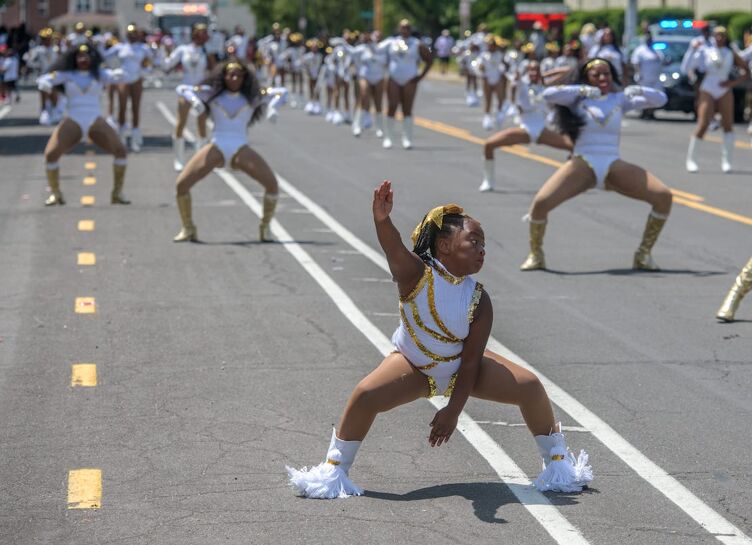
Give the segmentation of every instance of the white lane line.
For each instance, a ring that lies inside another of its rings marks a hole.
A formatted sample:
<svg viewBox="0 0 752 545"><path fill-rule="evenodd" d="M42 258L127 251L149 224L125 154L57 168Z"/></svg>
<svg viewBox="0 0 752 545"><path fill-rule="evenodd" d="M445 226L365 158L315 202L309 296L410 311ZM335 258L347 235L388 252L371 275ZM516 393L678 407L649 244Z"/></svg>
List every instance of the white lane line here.
<svg viewBox="0 0 752 545"><path fill-rule="evenodd" d="M752 545L752 540L738 528L701 500L693 493L632 445L610 426L539 371L492 336L487 344L488 348L536 374L543 384L551 400L580 424L588 430L642 478L676 505L700 525L720 541L728 545ZM313 213L322 222L349 244L386 272L391 274L385 257L366 244L324 210L278 174L280 187Z"/></svg>
<svg viewBox="0 0 752 545"><path fill-rule="evenodd" d="M488 345L489 349L526 368L535 373L544 385L551 400L580 424L588 430L643 479L671 501L718 540L727 545L752 545L752 540L738 528L701 500L693 493L632 445L610 426L518 355L491 336ZM341 224L322 208L280 176L277 174L281 189L293 197L340 237L387 273L391 274L386 259ZM175 117L160 101L157 106L166 118L174 125Z"/></svg>
<svg viewBox="0 0 752 545"><path fill-rule="evenodd" d="M0 109L0 120L4 118L11 110L11 106L7 105L6 105L1 108Z"/></svg>
<svg viewBox="0 0 752 545"><path fill-rule="evenodd" d="M570 523L550 502L547 497L540 493L532 486L528 477L488 434L463 411L460 416L457 429L465 436L470 443L485 459L518 500L556 541L562 545L585 545L589 543L575 526ZM342 313L384 356L393 351L392 343L361 311L344 291L289 234L277 220L273 219L271 223L271 230L275 237L323 289ZM213 171L237 194L256 215L260 217L262 212L261 205L245 187L230 173L224 169L217 169ZM442 408L448 400L442 398L433 398L429 400L435 407Z"/></svg>

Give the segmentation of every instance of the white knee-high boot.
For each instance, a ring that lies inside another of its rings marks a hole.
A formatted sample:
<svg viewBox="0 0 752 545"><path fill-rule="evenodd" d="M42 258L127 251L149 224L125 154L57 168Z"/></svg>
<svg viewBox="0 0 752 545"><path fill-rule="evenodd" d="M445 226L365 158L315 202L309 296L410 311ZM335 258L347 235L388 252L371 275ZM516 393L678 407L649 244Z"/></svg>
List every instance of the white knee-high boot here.
<svg viewBox="0 0 752 545"><path fill-rule="evenodd" d="M185 163L185 139L182 137L174 137L173 140L174 160L173 162L174 170L178 172L182 171L184 167Z"/></svg>
<svg viewBox="0 0 752 545"><path fill-rule="evenodd" d="M729 173L732 169L732 157L735 144L734 132L726 132L723 136L723 140L721 154L721 168L724 173Z"/></svg>
<svg viewBox="0 0 752 545"><path fill-rule="evenodd" d="M297 495L309 498L320 499L346 498L352 495L362 495L365 491L353 483L348 475L362 441L343 441L337 437L334 428L325 461L318 465L310 468L304 467L299 470L286 466L290 484Z"/></svg>
<svg viewBox="0 0 752 545"><path fill-rule="evenodd" d="M383 127L383 118L381 113L376 113L375 116L375 120L376 136L380 138L384 136Z"/></svg>
<svg viewBox="0 0 752 545"><path fill-rule="evenodd" d="M394 117L387 116L385 121L384 130L384 135L382 143L383 148L390 149L393 145L392 141L394 133L394 128L395 122Z"/></svg>
<svg viewBox="0 0 752 545"><path fill-rule="evenodd" d="M495 163L494 159L485 159L484 164L484 173L482 183L479 188L479 191L484 192L494 191L493 190L495 186Z"/></svg>
<svg viewBox="0 0 752 545"><path fill-rule="evenodd" d="M403 118L402 137L402 144L404 149L412 149L413 120L413 116L407 116Z"/></svg>
<svg viewBox="0 0 752 545"><path fill-rule="evenodd" d="M693 135L690 138L687 154L685 167L687 171L693 173L698 172L699 168L697 164L695 154L699 139Z"/></svg>
<svg viewBox="0 0 752 545"><path fill-rule="evenodd" d="M533 483L540 492L549 491L571 493L580 491L593 480L592 468L588 464L589 458L587 453L581 450L578 458L568 449L564 435L559 432L546 435L534 436L540 455L543 460L543 470Z"/></svg>

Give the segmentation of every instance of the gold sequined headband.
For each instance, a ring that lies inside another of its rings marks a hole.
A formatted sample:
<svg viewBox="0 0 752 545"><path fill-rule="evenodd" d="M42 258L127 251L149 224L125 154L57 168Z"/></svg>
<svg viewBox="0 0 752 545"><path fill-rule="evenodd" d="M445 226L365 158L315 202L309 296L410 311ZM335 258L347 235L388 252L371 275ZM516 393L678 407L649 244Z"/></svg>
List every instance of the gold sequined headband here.
<svg viewBox="0 0 752 545"><path fill-rule="evenodd" d="M232 70L236 70L245 71L245 69L243 65L237 62L230 62L226 65L225 72L228 72Z"/></svg>
<svg viewBox="0 0 752 545"><path fill-rule="evenodd" d="M426 225L430 222L437 226L438 229L442 229L444 216L448 214L463 214L464 212L463 208L456 204L450 204L442 206L436 207L430 211L416 227L412 233L411 238L414 246L416 244L421 232Z"/></svg>
<svg viewBox="0 0 752 545"><path fill-rule="evenodd" d="M585 66L585 70L589 70L591 68L602 64L604 65L608 65L607 61L597 58L588 62Z"/></svg>
<svg viewBox="0 0 752 545"><path fill-rule="evenodd" d="M89 53L89 48L87 44L82 44L77 48L77 52L80 53Z"/></svg>

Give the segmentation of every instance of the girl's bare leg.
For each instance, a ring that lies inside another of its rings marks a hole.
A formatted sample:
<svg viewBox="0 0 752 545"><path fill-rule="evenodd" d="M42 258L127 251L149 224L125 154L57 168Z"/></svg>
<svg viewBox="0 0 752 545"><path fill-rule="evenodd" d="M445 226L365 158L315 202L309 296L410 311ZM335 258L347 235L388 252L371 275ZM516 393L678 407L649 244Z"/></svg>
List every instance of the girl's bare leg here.
<svg viewBox="0 0 752 545"><path fill-rule="evenodd" d="M139 129L140 117L140 108L143 89L143 84L142 80L138 80L129 86L129 92L131 101L132 117L132 129Z"/></svg>
<svg viewBox="0 0 752 545"><path fill-rule="evenodd" d="M417 93L418 83L416 80L410 80L402 88L402 95L401 104L403 116L408 117L412 116L412 111L415 99Z"/></svg>
<svg viewBox="0 0 752 545"><path fill-rule="evenodd" d="M388 81L387 92L387 99L388 103L387 112L388 117L394 118L401 101L402 89L397 83L391 79Z"/></svg>
<svg viewBox="0 0 752 545"><path fill-rule="evenodd" d="M90 127L88 135L92 142L117 159L125 159L127 156L127 151L116 131L100 117Z"/></svg>
<svg viewBox="0 0 752 545"><path fill-rule="evenodd" d="M202 112L204 113L199 114L197 118L197 130L199 138L206 139L207 135L207 112Z"/></svg>
<svg viewBox="0 0 752 545"><path fill-rule="evenodd" d="M258 153L247 146L243 146L232 158L231 168L236 168L242 171L259 182L264 188L267 193L278 194L278 185L276 177L272 170L263 158Z"/></svg>
<svg viewBox="0 0 752 545"><path fill-rule="evenodd" d="M175 129L175 138L182 138L185 127L186 126L190 108L190 105L183 97L178 98L177 121Z"/></svg>
<svg viewBox="0 0 752 545"><path fill-rule="evenodd" d="M471 395L477 398L500 403L517 405L520 409L522 416L530 431L534 435L549 435L552 431L557 431L552 406L543 386L535 374L493 352L486 350L482 360L478 376Z"/></svg>
<svg viewBox="0 0 752 545"><path fill-rule="evenodd" d="M384 86L384 80L383 80L372 86L373 100L373 104L375 112L379 115L382 111L383 104Z"/></svg>
<svg viewBox="0 0 752 545"><path fill-rule="evenodd" d="M530 138L527 132L521 128L509 128L496 133L486 140L484 147L484 153L485 159L490 160L494 159L494 150L499 147L530 143Z"/></svg>
<svg viewBox="0 0 752 545"><path fill-rule="evenodd" d="M125 127L126 120L126 116L127 104L129 95L128 84L121 83L117 85L118 101L118 123L121 128Z"/></svg>
<svg viewBox="0 0 752 545"><path fill-rule="evenodd" d="M357 81L359 90L360 88L359 101L359 108L365 111L370 111L370 103L371 87L366 79L362 78Z"/></svg>
<svg viewBox="0 0 752 545"><path fill-rule="evenodd" d="M176 182L176 192L178 196L188 195L192 186L205 177L215 168L222 166L224 162L221 152L212 144L207 144L196 152L179 175Z"/></svg>
<svg viewBox="0 0 752 545"><path fill-rule="evenodd" d="M710 123L715 112L715 102L710 94L701 91L699 94L697 110L697 125L694 132L694 136L699 139L702 139Z"/></svg>
<svg viewBox="0 0 752 545"><path fill-rule="evenodd" d="M571 139L567 136L550 130L545 127L537 139L536 143L572 152L573 146Z"/></svg>
<svg viewBox="0 0 752 545"><path fill-rule="evenodd" d="M80 141L83 136L81 129L78 124L68 118L64 118L54 129L46 146L44 154L45 160L45 167L48 184L51 194L45 201L46 206L65 204L60 188L59 175L59 166L58 161L61 156L72 148Z"/></svg>
<svg viewBox="0 0 752 545"><path fill-rule="evenodd" d="M492 89L494 89L487 81L484 77L483 81L484 101L484 112L490 115L493 98L493 94Z"/></svg>
<svg viewBox="0 0 752 545"><path fill-rule="evenodd" d="M367 434L377 414L429 395L429 387L427 377L414 368L401 353L392 353L385 358L380 365L360 382L351 393L337 430L337 437L346 441L362 441Z"/></svg>
<svg viewBox="0 0 752 545"><path fill-rule="evenodd" d="M639 166L618 159L611 165L606 181L606 187L628 197L649 203L655 213L666 216L670 213L672 204L672 194L668 187L652 174Z"/></svg>
<svg viewBox="0 0 752 545"><path fill-rule="evenodd" d="M596 180L593 172L585 161L578 157L574 157L561 166L543 185L536 194L530 209L531 219L536 222L543 222L547 220L548 213L567 200L595 186Z"/></svg>

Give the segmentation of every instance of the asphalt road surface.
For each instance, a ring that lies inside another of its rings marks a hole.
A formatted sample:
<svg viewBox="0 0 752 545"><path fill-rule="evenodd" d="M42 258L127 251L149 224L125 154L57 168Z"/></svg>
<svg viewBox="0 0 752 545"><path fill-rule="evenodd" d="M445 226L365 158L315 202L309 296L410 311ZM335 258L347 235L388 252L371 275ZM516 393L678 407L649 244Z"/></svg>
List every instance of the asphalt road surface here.
<svg viewBox="0 0 752 545"><path fill-rule="evenodd" d="M701 174L687 175L682 166L692 121L676 116L652 122L629 118L623 132L622 157L649 168L677 192L672 215L653 253L663 271L634 273L630 268L649 207L612 193L593 191L564 204L551 215L545 245L549 271L522 272L517 269L527 253L527 225L521 222L535 192L566 155L538 146L497 152L497 192L477 193L482 169L480 111L465 107L459 84L432 80L420 84L413 150L383 150L371 129L357 140L349 131L285 106L275 126L264 122L250 130L250 140L284 181L272 245L256 243L260 186L239 172L219 170L192 191L201 244L172 244L178 226L168 117L177 103L171 90L147 90L143 107L144 150L130 155L125 190L133 205L110 206L111 159L83 143L60 161L65 207L47 208L42 153L51 129L37 126L37 96L26 91L20 104L0 110L0 416L0 544L420 544L752 544L752 300L744 301L734 324L717 324L713 316L733 279L752 253L752 149L741 125L732 175L720 173L720 133L712 133L700 152ZM583 494L537 494L528 482L541 469L535 446L516 408L470 400L458 432L446 447L431 449L427 442L428 424L437 408L423 399L379 417L358 455L350 476L368 492L362 497L323 502L296 498L286 483L285 467L320 463L350 389L381 360L398 320L396 294L375 237L370 210L372 190L383 178L394 181L394 219L405 239L424 213L434 205L456 201L483 224L487 242L487 262L478 277L493 298L495 321L490 345L541 373L573 450L587 449L597 479Z"/></svg>

